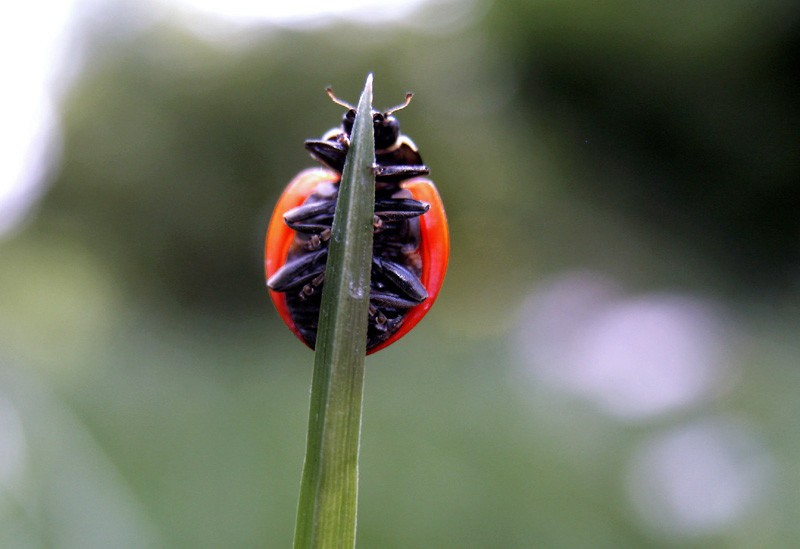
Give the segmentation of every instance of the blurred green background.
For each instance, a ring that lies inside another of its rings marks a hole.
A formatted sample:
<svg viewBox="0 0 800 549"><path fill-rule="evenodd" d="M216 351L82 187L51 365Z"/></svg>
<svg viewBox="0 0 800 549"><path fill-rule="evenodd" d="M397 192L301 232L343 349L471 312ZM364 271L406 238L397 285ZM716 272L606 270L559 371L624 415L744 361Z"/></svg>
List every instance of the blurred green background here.
<svg viewBox="0 0 800 549"><path fill-rule="evenodd" d="M309 26L265 24L239 28L208 16L123 3L84 13L77 35L82 59L59 106L63 140L47 177L46 191L23 225L0 241L0 547L290 547L305 438L312 354L283 326L269 301L263 280L263 238L272 205L296 172L313 164L301 143L338 124L343 111L323 94L327 84L344 100L355 101L368 72L375 72L377 108L393 106L414 90L414 102L397 117L419 147L447 206L452 242L450 268L438 302L419 327L395 345L368 358L362 435L359 548L688 547L792 547L800 544L800 164L800 4L786 0L709 2L439 1L392 21L322 17Z"/></svg>

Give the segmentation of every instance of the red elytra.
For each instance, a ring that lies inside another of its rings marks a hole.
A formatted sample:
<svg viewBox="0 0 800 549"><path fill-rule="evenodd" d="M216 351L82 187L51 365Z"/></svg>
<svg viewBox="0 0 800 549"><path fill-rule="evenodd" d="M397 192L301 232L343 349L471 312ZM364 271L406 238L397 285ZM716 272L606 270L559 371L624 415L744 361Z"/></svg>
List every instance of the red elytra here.
<svg viewBox="0 0 800 549"><path fill-rule="evenodd" d="M400 187L408 191L414 199L430 205L430 209L419 217L420 229L420 242L417 250L422 264L420 280L427 293L427 299L407 311L396 331L385 340L366 353L371 354L390 345L404 336L424 317L435 301L444 279L449 257L449 233L443 204L436 188L430 180L420 177L416 177L401 182ZM301 171L287 187L278 201L269 225L265 249L265 270L268 281L286 262L289 251L295 239L295 231L284 223L284 213L303 204L319 185L339 182L340 174L327 169L313 168ZM297 337L309 346L294 323L286 299L286 294L269 289L269 293L281 318Z"/></svg>

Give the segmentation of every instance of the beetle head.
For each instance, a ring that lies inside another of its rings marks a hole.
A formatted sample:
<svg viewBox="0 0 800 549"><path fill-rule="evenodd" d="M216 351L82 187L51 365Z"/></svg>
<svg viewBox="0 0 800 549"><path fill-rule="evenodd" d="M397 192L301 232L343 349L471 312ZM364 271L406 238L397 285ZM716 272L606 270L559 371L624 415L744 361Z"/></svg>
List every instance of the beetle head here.
<svg viewBox="0 0 800 549"><path fill-rule="evenodd" d="M389 148L396 143L400 136L400 130L399 121L391 114L407 106L410 102L413 94L408 93L403 103L383 112L372 110L372 115L376 149L381 150ZM350 136L356 116L356 109L351 105L337 98L333 93L330 87L325 90L334 102L348 109L343 117L342 128L348 137Z"/></svg>

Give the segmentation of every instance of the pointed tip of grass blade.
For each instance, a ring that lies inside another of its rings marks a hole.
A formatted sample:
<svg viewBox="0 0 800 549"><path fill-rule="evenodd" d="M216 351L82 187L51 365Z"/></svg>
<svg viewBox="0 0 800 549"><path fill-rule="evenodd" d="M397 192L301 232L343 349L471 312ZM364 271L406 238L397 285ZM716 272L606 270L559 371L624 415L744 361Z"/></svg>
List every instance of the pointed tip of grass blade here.
<svg viewBox="0 0 800 549"><path fill-rule="evenodd" d="M375 177L373 166L375 161L374 132L372 117L372 74L367 79L356 109L356 115L350 135L350 144L340 182L323 290L317 342L317 359L336 362L354 353L358 345L365 354L367 322L367 314L372 253L372 230L375 189Z"/></svg>
<svg viewBox="0 0 800 549"><path fill-rule="evenodd" d="M369 73L366 80L364 89L360 97L358 105L357 112L364 110L371 114L372 107L373 93L373 74Z"/></svg>

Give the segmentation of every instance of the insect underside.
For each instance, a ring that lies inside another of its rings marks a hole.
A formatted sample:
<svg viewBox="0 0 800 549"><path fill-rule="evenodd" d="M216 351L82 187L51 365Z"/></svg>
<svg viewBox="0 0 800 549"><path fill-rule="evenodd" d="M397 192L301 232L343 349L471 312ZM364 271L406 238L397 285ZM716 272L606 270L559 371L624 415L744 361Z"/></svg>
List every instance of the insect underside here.
<svg viewBox="0 0 800 549"><path fill-rule="evenodd" d="M368 350L388 339L398 328L408 310L427 299L427 292L420 280L422 266L418 251L420 240L419 217L427 211L428 204L413 199L408 192L395 185L388 185L376 191L373 242L367 346ZM310 195L302 205L283 214L286 224L296 232L285 265L267 282L273 290L286 293L287 305L297 329L313 349L315 344L328 249L339 184L325 184Z"/></svg>
<svg viewBox="0 0 800 549"><path fill-rule="evenodd" d="M429 173L412 141L400 133L398 124L392 113L407 105L411 98L409 93L404 103L383 113L373 111L376 149L376 183L373 230L373 243L367 339L367 352L390 339L397 331L410 310L428 299L428 292L421 280L423 266L419 251L423 237L419 218L427 212L430 205L414 198L411 192L402 187L403 182ZM273 291L285 293L286 307L299 334L311 348L315 346L328 251L339 188L335 174L342 174L349 147L349 137L356 111L349 105L339 100L328 90L333 101L348 108L341 127L332 130L318 140L307 140L305 146L312 156L332 171L331 180L320 183L301 205L283 213L284 223L296 233L283 266L268 279L267 284Z"/></svg>

